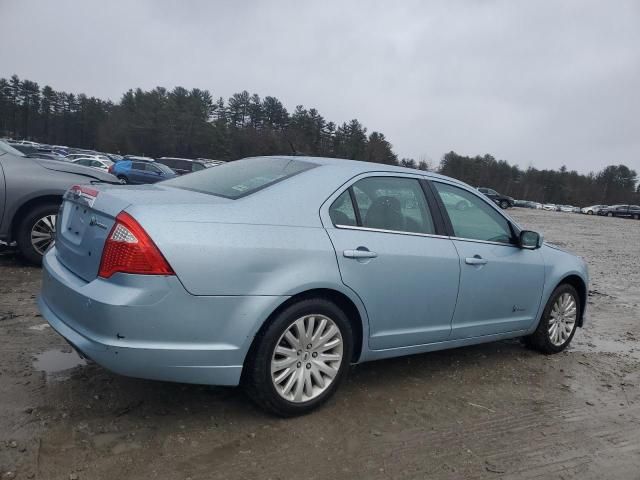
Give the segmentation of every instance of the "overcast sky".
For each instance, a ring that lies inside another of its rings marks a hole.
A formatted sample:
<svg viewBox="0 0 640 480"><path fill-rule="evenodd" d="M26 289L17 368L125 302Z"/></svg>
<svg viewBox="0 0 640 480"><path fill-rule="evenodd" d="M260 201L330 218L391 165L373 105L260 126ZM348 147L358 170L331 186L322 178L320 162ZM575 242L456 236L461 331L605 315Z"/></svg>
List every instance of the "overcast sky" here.
<svg viewBox="0 0 640 480"><path fill-rule="evenodd" d="M470 155L489 153L524 167L558 168L563 164L584 173L610 164L624 163L640 171L640 2L636 1L389 1L233 1L0 0L0 76L17 75L57 89L117 100L126 89L181 86L202 88L225 98L241 90L278 97L290 111L298 104L317 108L326 119L340 123L357 117L370 130L383 131L400 157L429 158L435 163L449 150Z"/></svg>

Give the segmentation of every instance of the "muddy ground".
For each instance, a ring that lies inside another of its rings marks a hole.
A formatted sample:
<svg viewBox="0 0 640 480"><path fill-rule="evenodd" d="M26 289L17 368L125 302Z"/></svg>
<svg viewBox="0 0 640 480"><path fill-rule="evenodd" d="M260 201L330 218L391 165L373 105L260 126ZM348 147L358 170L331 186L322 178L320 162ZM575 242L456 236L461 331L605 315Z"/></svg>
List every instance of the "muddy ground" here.
<svg viewBox="0 0 640 480"><path fill-rule="evenodd" d="M512 213L523 225L544 232L546 238L586 257L592 276L589 299L590 328L578 331L568 352L546 357L528 350L515 340L354 366L349 379L325 408L307 417L285 420L273 418L256 409L239 390L164 383L119 377L95 365L76 365L77 359L39 315L34 302L40 283L41 270L23 265L13 254L0 254L0 478L85 479L147 478L171 479L238 478L335 478L521 478L640 479L640 221L517 209Z"/></svg>

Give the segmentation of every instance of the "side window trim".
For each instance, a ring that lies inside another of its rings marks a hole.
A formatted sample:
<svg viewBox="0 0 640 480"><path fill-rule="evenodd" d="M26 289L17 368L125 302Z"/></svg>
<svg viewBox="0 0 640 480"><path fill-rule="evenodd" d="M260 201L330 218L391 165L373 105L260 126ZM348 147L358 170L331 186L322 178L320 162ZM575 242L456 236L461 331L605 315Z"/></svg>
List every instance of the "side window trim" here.
<svg viewBox="0 0 640 480"><path fill-rule="evenodd" d="M439 196L434 192L434 188L428 179L424 178L419 180L423 193L426 198L427 204L434 222L435 229L437 235L446 236L450 236L449 232L453 229L448 227L445 218L448 220L448 217L445 217L441 208L438 202Z"/></svg>
<svg viewBox="0 0 640 480"><path fill-rule="evenodd" d="M351 184L348 188L349 195L352 206L355 215L356 221L356 225L361 228L363 224L359 208L357 202L353 188L353 184Z"/></svg>

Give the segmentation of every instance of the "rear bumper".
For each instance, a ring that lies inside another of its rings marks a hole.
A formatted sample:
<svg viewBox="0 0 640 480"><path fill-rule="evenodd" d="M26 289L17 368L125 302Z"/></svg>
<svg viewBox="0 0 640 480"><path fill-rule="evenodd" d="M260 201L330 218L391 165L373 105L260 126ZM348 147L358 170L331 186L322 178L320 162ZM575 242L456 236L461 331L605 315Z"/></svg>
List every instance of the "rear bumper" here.
<svg viewBox="0 0 640 480"><path fill-rule="evenodd" d="M257 330L272 311L288 297L264 296L194 296L186 292L176 277L145 276L116 274L110 280L98 279L86 283L57 261L55 247L46 254L43 263L43 287L37 303L43 316L55 330L87 357L106 368L122 375L158 380L215 385L238 385L244 359Z"/></svg>

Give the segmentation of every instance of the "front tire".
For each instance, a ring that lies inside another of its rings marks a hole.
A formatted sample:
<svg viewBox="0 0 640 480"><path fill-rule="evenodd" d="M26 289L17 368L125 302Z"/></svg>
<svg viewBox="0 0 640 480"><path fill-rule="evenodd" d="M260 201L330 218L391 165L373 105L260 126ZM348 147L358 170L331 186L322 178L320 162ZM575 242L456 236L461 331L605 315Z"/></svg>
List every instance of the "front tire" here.
<svg viewBox="0 0 640 480"><path fill-rule="evenodd" d="M319 407L333 395L348 371L353 349L353 334L351 325L345 313L333 303L321 298L310 298L296 303L284 309L257 335L244 367L243 385L248 395L259 407L278 416L289 417L306 414Z"/></svg>
<svg viewBox="0 0 640 480"><path fill-rule="evenodd" d="M20 252L26 260L34 265L41 265L43 256L46 251L55 241L55 227L59 205L52 203L47 203L36 206L30 210L18 225L16 233L16 241Z"/></svg>
<svg viewBox="0 0 640 480"><path fill-rule="evenodd" d="M506 201L501 201L499 204L500 208L505 209L509 208L509 203Z"/></svg>
<svg viewBox="0 0 640 480"><path fill-rule="evenodd" d="M575 333L581 312L581 307L578 293L572 285L566 284L560 284L552 294L543 312L542 317L535 332L529 336L525 338L525 344L543 353L549 354L561 352L569 345Z"/></svg>
<svg viewBox="0 0 640 480"><path fill-rule="evenodd" d="M593 211L590 210L588 211L587 212L588 215L593 215Z"/></svg>
<svg viewBox="0 0 640 480"><path fill-rule="evenodd" d="M607 215L608 217L612 217L614 216L612 212L608 212Z"/></svg>

